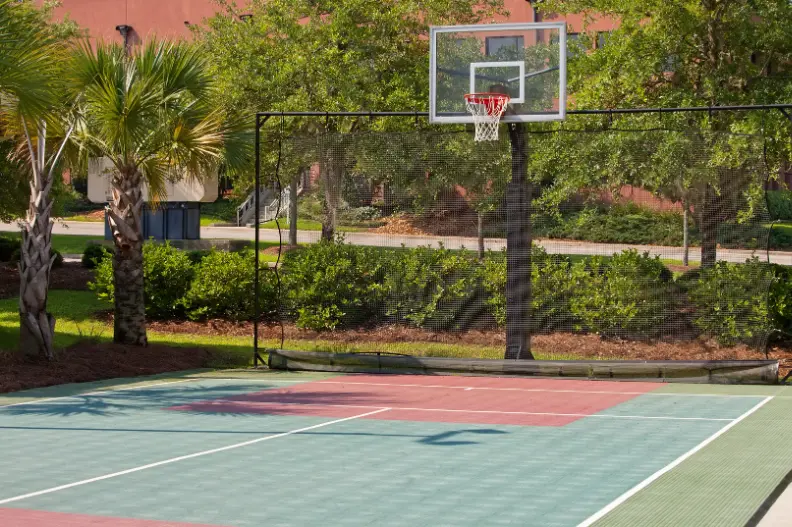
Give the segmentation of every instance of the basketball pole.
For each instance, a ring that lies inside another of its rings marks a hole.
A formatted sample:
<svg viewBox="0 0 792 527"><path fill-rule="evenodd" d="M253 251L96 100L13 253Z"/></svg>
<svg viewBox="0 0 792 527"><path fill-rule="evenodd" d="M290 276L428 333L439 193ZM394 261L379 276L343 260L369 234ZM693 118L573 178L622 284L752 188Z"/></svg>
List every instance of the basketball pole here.
<svg viewBox="0 0 792 527"><path fill-rule="evenodd" d="M509 123L508 128L511 147L511 157L512 177L507 186L506 200L507 226L506 332L507 336L505 359L534 360L531 350L532 265L531 255L532 233L531 218L532 184L526 179L527 167L527 143L524 123Z"/></svg>

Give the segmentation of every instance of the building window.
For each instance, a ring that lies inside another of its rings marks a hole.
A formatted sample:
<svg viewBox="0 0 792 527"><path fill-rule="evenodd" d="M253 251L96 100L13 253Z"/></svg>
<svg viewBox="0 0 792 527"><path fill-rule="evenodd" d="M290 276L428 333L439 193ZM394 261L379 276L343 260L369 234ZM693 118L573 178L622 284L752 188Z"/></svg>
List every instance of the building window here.
<svg viewBox="0 0 792 527"><path fill-rule="evenodd" d="M512 58L516 59L521 55L520 51L524 49L524 37L520 36L500 36L498 37L487 37L485 44L487 56L496 56L500 58Z"/></svg>
<svg viewBox="0 0 792 527"><path fill-rule="evenodd" d="M604 48L607 43L607 41L610 36L610 32L598 32L597 35L597 49L601 49Z"/></svg>
<svg viewBox="0 0 792 527"><path fill-rule="evenodd" d="M580 33L567 33L567 56L571 58L576 56L585 51L584 45L581 41L581 37ZM554 33L551 37L551 45L558 45L560 38L558 34Z"/></svg>

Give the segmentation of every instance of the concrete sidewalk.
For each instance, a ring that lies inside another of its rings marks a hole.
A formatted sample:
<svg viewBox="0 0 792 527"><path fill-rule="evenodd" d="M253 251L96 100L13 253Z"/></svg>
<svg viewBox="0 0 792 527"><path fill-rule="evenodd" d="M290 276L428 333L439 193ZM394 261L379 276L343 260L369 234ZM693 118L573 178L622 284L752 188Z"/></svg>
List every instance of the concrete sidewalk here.
<svg viewBox="0 0 792 527"><path fill-rule="evenodd" d="M682 260L683 252L682 247L629 244L613 244L563 240L539 239L534 242L550 253L572 255L608 255L628 249L634 249L667 259ZM469 237L399 235L363 232L344 233L345 242L356 245L387 247L401 247L436 246L440 244L449 249L465 249L475 250L478 245L477 238ZM740 263L755 255L764 260L783 265L792 265L792 252L776 251L762 251L731 249L718 249L717 256L719 260ZM249 227L221 227L203 226L201 230L202 239L254 240L254 229ZM82 235L104 237L104 224L99 222L63 222L54 223L53 234ZM320 231L298 231L298 243L314 243L320 239ZM505 249L506 240L501 238L486 238L485 243L485 250L499 251ZM274 229L260 229L260 241L277 242L280 234ZM15 223L0 223L0 231L10 232L20 230ZM690 252L690 262L700 261L700 249L691 247ZM287 230L283 230L281 236L285 243L288 236Z"/></svg>

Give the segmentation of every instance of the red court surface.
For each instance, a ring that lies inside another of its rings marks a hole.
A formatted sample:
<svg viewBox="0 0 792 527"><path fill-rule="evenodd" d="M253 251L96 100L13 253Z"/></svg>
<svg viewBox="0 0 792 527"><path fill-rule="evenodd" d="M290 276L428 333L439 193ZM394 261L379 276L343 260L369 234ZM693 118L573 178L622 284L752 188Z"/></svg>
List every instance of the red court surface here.
<svg viewBox="0 0 792 527"><path fill-rule="evenodd" d="M603 411L661 387L659 383L630 383L516 378L387 376L351 375L327 380L312 382L238 396L171 407L170 410L229 413L251 413L346 418L369 410L373 412L364 419L396 420L477 424L537 426L564 426L577 420Z"/></svg>
<svg viewBox="0 0 792 527"><path fill-rule="evenodd" d="M223 527L214 525L161 521L122 518L66 513L61 513L33 510L6 508L0 508L0 515L3 527Z"/></svg>

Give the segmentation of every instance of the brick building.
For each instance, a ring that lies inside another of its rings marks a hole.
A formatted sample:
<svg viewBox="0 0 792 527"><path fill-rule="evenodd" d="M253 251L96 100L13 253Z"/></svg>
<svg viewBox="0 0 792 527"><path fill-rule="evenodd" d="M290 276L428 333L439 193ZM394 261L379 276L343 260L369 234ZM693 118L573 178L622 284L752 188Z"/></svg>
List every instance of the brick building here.
<svg viewBox="0 0 792 527"><path fill-rule="evenodd" d="M222 10L213 0L62 0L62 6L55 13L61 16L67 14L81 26L87 29L91 37L108 41L123 41L125 33L128 42L133 44L149 37L154 36L169 38L189 38L191 33L188 26L199 22ZM552 20L552 17L541 17L536 11L532 3L526 0L503 0L510 15L506 17L498 17L497 22L531 22L543 20ZM600 33L598 42L604 42L606 33L615 27L615 22L605 19L599 19L589 25L588 30ZM566 16L571 39L583 29L583 17L579 15Z"/></svg>

